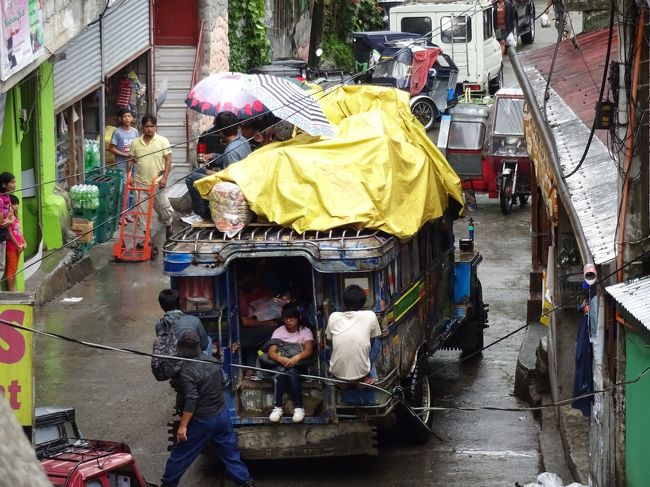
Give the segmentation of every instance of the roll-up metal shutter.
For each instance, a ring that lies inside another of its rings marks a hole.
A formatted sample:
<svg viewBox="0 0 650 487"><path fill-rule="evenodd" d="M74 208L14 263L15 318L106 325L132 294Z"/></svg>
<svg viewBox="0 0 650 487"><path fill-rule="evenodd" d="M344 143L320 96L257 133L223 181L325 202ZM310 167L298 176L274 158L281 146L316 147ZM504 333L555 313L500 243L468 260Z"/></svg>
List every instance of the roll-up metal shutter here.
<svg viewBox="0 0 650 487"><path fill-rule="evenodd" d="M104 18L104 65L105 75L111 75L126 63L150 47L150 25L149 0L128 0L115 9L109 9Z"/></svg>
<svg viewBox="0 0 650 487"><path fill-rule="evenodd" d="M55 111L59 111L100 86L101 80L100 40L98 23L89 28L78 35L59 51L65 53L65 59L56 61L53 68L54 88L54 103Z"/></svg>
<svg viewBox="0 0 650 487"><path fill-rule="evenodd" d="M65 59L55 62L53 74L54 80L54 99L55 111L59 111L99 87L101 83L100 37L99 22L96 22L78 35L59 51L65 53ZM104 76L112 74L122 66L150 47L150 23L149 0L127 0L108 9L102 21L104 64Z"/></svg>

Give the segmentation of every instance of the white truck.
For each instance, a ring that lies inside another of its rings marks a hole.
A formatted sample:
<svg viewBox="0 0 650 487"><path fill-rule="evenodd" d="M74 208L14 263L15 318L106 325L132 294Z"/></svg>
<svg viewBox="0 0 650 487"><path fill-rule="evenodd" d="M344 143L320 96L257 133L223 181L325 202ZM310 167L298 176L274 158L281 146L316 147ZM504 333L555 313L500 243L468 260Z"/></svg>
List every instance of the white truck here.
<svg viewBox="0 0 650 487"><path fill-rule="evenodd" d="M389 13L390 30L415 33L428 37L453 59L459 70L458 79L458 88L465 92L468 88L475 92L494 94L502 86L502 55L500 46L495 36L494 21L494 5L492 0L441 0L433 2L418 2L392 7Z"/></svg>

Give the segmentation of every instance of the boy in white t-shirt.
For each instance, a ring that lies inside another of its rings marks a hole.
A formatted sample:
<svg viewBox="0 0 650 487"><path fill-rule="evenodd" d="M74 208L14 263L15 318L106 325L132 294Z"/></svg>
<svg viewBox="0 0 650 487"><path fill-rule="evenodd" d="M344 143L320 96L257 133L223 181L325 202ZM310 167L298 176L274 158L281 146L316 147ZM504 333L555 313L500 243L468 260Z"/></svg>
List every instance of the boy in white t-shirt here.
<svg viewBox="0 0 650 487"><path fill-rule="evenodd" d="M370 310L362 310L366 300L365 291L358 285L350 285L343 292L343 303L346 311L331 313L326 330L326 336L332 345L332 355L330 361L330 373L337 378L356 381L361 380L366 383L374 383L378 379L372 363L378 354L381 342L377 339L381 334L381 329L375 313Z"/></svg>

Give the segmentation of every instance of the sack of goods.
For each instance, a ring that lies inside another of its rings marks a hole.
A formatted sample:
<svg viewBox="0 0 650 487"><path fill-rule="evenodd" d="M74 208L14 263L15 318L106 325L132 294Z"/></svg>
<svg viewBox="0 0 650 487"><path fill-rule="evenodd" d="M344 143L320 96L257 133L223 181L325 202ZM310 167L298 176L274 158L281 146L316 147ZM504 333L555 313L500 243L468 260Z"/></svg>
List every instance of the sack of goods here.
<svg viewBox="0 0 650 487"><path fill-rule="evenodd" d="M227 182L221 182L214 185L209 195L209 205L212 218L217 229L230 238L234 236L253 220L253 213L250 209L239 186L233 183Z"/></svg>

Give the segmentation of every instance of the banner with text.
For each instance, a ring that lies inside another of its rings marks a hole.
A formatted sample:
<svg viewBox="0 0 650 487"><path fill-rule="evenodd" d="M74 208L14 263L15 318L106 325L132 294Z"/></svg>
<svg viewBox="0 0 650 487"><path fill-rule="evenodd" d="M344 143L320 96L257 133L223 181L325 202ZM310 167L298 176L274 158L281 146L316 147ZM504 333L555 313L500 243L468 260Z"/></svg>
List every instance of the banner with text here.
<svg viewBox="0 0 650 487"><path fill-rule="evenodd" d="M32 370L33 350L33 333L16 329L0 321L0 396L4 395L5 399L15 413L20 424L25 427L31 427L33 419L33 374ZM10 298L3 296L0 302L0 320L18 324L29 328L33 328L33 302L28 299L16 299L12 302Z"/></svg>
<svg viewBox="0 0 650 487"><path fill-rule="evenodd" d="M43 41L43 19L42 0L0 0L0 12L2 39L0 46L0 79L4 81L39 57L44 52Z"/></svg>

